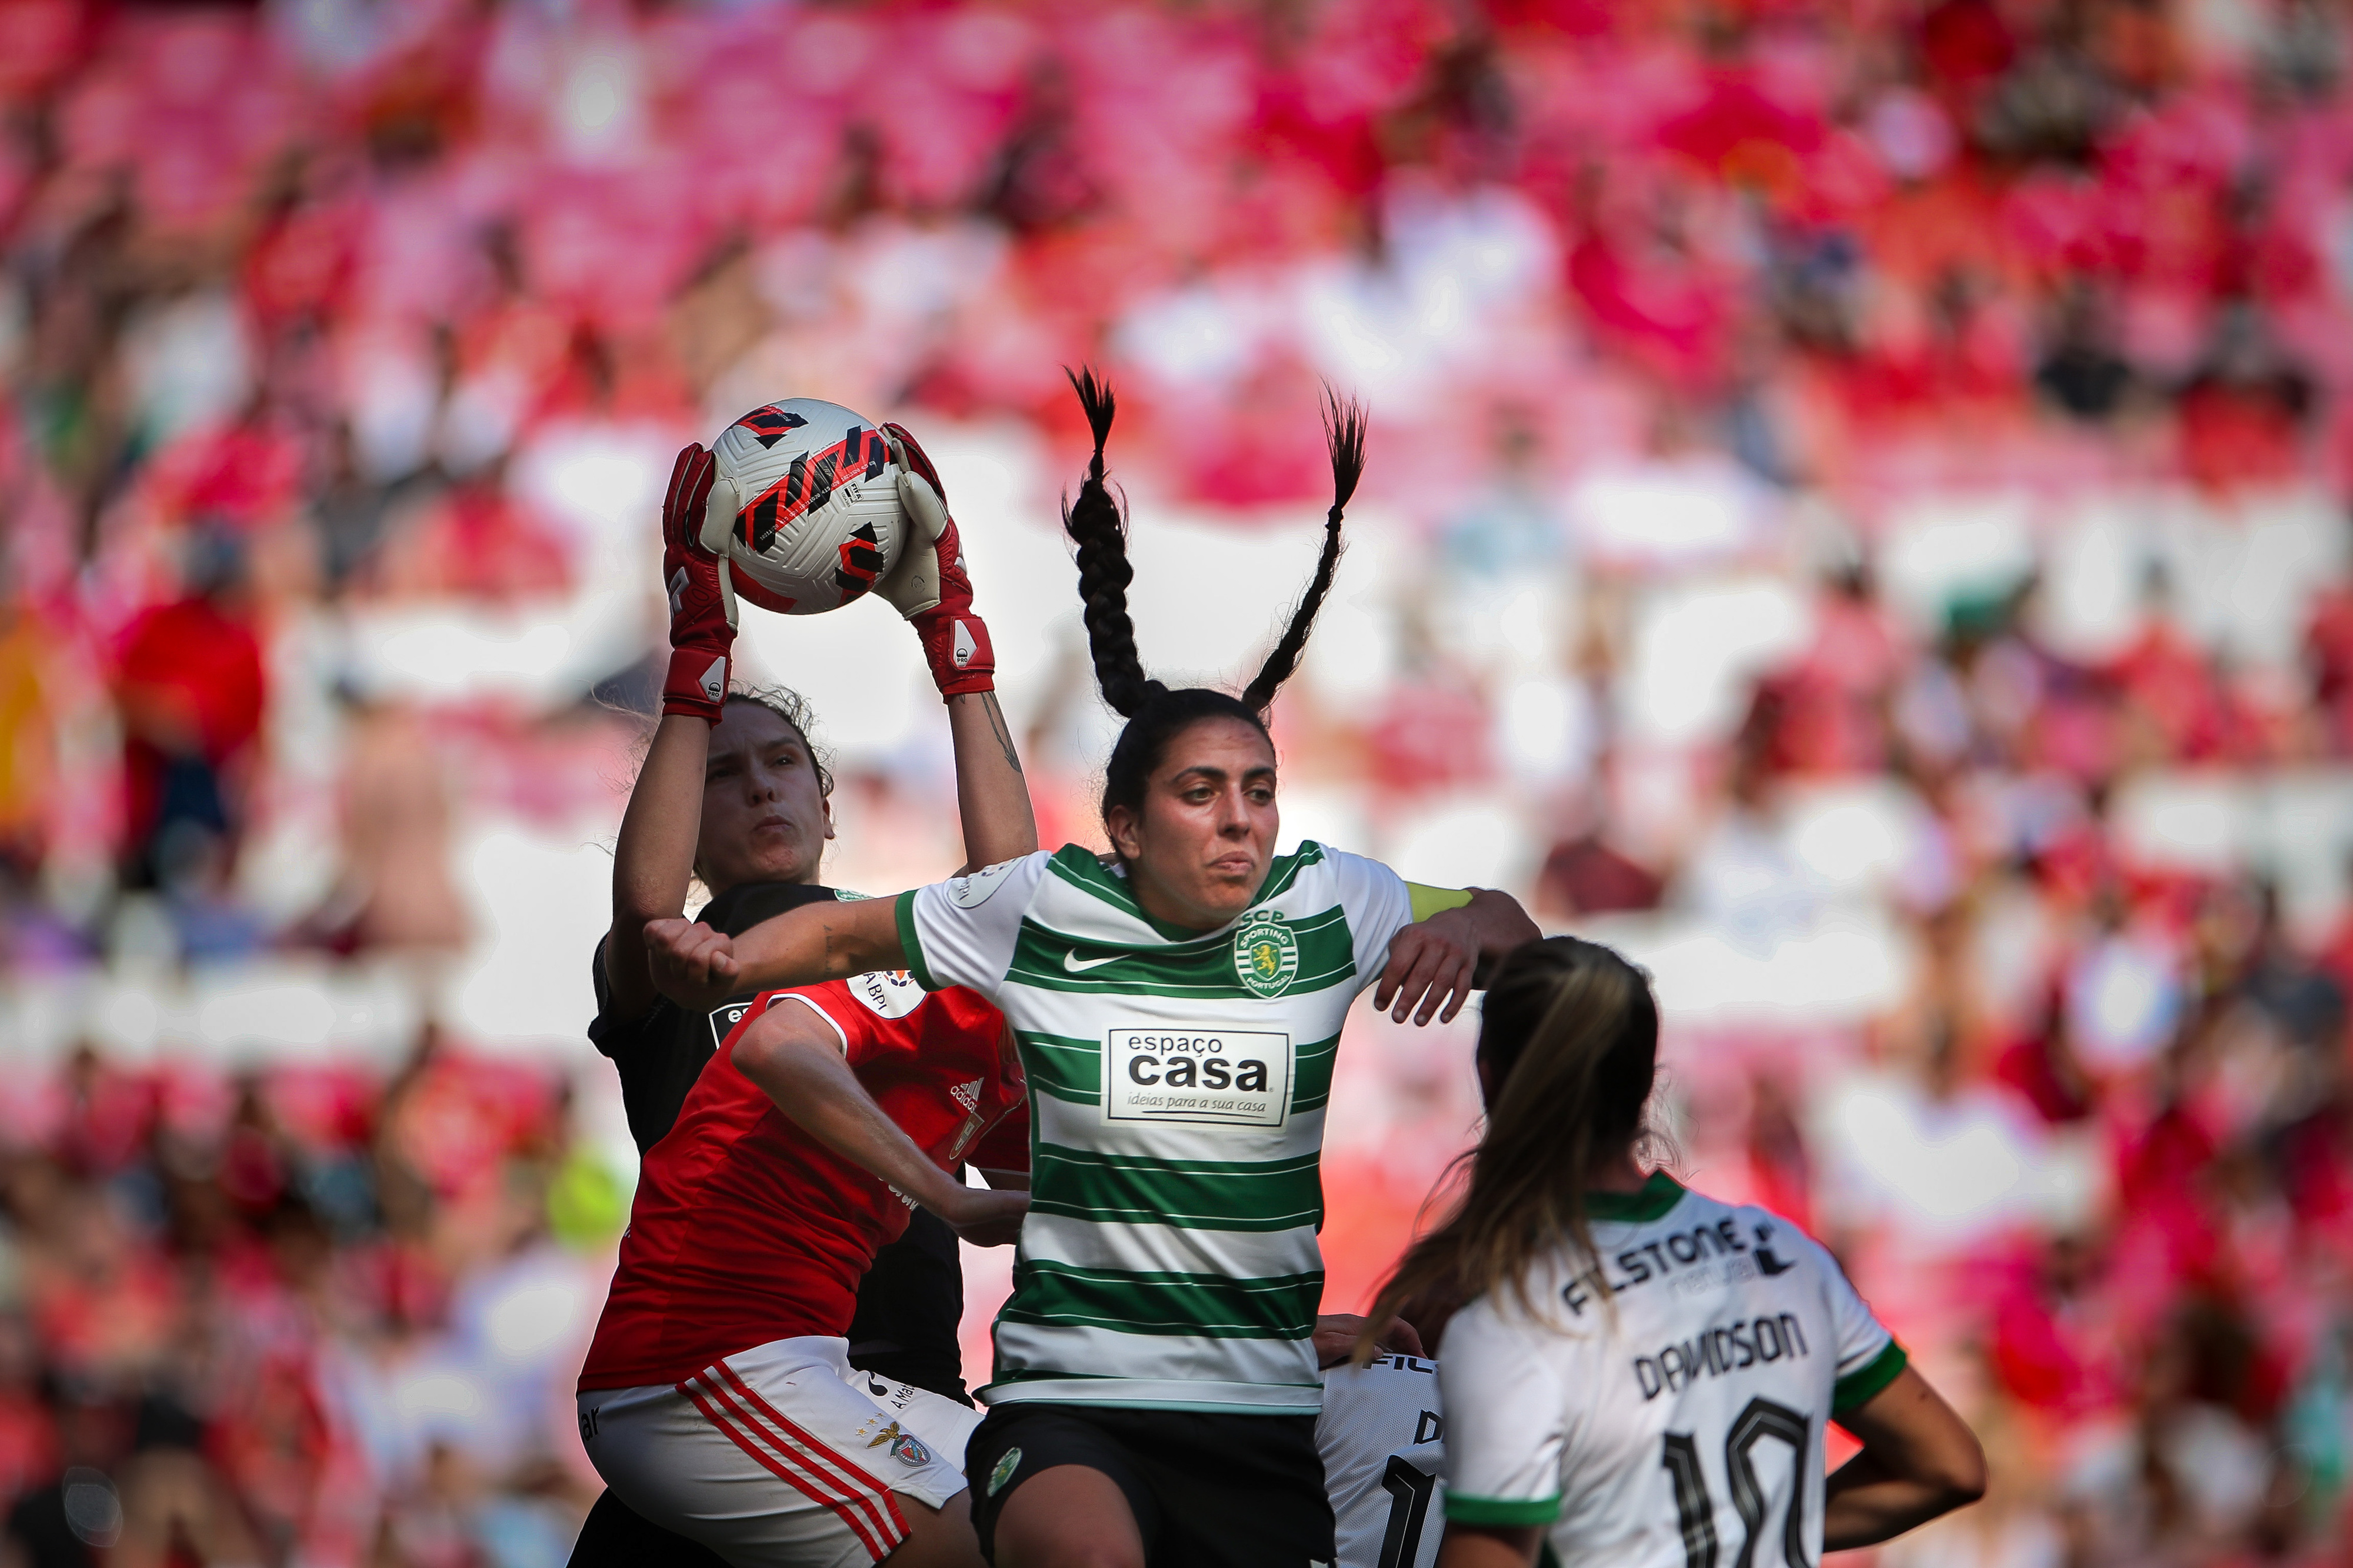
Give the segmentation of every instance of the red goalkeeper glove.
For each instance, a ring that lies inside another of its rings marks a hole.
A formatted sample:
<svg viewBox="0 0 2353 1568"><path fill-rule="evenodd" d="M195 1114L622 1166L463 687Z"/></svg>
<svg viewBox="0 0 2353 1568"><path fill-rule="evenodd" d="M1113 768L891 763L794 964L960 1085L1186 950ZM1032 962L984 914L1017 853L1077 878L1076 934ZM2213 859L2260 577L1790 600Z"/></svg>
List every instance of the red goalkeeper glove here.
<svg viewBox="0 0 2353 1568"><path fill-rule="evenodd" d="M680 450L662 509L663 579L670 606L671 655L663 689L662 713L698 716L716 726L729 686L732 645L736 634L736 608L728 562L702 544L704 515L715 476L715 457L697 442Z"/></svg>
<svg viewBox="0 0 2353 1568"><path fill-rule="evenodd" d="M934 681L943 697L994 690L994 653L988 629L974 609L972 585L965 564L959 532L949 513L937 471L912 434L894 423L881 426L902 474L899 482L902 509L914 526L899 563L874 589L914 625Z"/></svg>

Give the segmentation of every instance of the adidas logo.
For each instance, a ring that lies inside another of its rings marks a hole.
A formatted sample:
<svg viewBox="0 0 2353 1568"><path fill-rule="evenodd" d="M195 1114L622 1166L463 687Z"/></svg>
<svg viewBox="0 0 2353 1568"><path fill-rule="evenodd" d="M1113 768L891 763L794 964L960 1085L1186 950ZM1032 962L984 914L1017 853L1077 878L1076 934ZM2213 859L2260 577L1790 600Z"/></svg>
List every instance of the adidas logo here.
<svg viewBox="0 0 2353 1568"><path fill-rule="evenodd" d="M950 1090L953 1099L969 1113L976 1110L982 1080L976 1079L963 1084L953 1086Z"/></svg>

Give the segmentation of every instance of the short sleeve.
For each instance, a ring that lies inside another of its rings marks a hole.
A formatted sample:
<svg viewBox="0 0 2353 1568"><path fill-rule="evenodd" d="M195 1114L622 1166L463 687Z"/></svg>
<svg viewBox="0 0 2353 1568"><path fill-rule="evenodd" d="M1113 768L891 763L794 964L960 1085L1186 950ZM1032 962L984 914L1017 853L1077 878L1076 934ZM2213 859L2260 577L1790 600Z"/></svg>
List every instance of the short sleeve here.
<svg viewBox="0 0 2353 1568"><path fill-rule="evenodd" d="M1888 1386L1908 1363L1907 1353L1873 1315L1829 1250L1810 1237L1804 1243L1815 1251L1822 1273L1827 1301L1835 1328L1838 1359L1831 1413L1834 1418L1867 1403Z"/></svg>
<svg viewBox="0 0 2353 1568"><path fill-rule="evenodd" d="M1556 1343L1535 1323L1498 1313L1491 1299L1481 1298L1457 1314L1448 1326L1437 1375L1445 1415L1446 1518L1469 1525L1524 1526L1549 1524L1558 1514L1566 1406Z"/></svg>
<svg viewBox="0 0 2353 1568"><path fill-rule="evenodd" d="M1023 918L1047 870L1050 855L1040 852L989 866L973 873L902 893L897 900L897 921L902 944L912 974L927 992L961 984L993 1000L1012 961Z"/></svg>
<svg viewBox="0 0 2353 1568"><path fill-rule="evenodd" d="M854 1061L859 1054L853 1051L849 1028L845 1026L845 1019L853 1024L849 1010L842 1006L840 995L826 996L820 987L806 987L773 994L763 999L763 1012L786 1005L801 1006L823 1022L836 1038L846 1060Z"/></svg>
<svg viewBox="0 0 2353 1568"><path fill-rule="evenodd" d="M871 1054L874 1031L866 1026L847 988L853 982L831 981L810 985L760 993L742 1012L722 1043L722 1050L731 1052L735 1042L754 1021L780 1007L790 1006L798 1018L815 1024L853 1066Z"/></svg>
<svg viewBox="0 0 2353 1568"><path fill-rule="evenodd" d="M1409 885L1386 864L1366 858L1326 848L1324 854L1337 884L1338 897L1354 940L1354 955L1359 991L1374 984L1387 963L1388 946L1398 932L1414 921Z"/></svg>
<svg viewBox="0 0 2353 1568"><path fill-rule="evenodd" d="M641 1016L632 1019L613 1016L609 979L605 962L607 937L598 940L592 954L592 984L596 1010L587 1028L587 1037L599 1054L616 1061L639 1055L645 1047L667 1037L678 1009L658 994Z"/></svg>

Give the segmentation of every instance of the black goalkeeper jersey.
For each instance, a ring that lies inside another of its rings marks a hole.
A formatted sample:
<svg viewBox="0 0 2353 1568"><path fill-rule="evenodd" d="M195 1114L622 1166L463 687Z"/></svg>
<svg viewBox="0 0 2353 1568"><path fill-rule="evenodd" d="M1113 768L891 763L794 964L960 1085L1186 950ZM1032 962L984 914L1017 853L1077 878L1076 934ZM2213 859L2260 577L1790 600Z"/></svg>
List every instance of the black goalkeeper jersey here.
<svg viewBox="0 0 2353 1568"><path fill-rule="evenodd" d="M955 1233L934 1215L916 1207L902 1237L880 1249L862 1281L849 1333L849 1359L853 1366L970 1404L962 1376L958 1331L963 1305L961 1265ZM587 1029L589 1039L619 1072L628 1127L641 1154L668 1135L691 1089L754 994L733 997L707 1014L691 1014L664 996L634 1020L613 1016L601 938L591 961L598 1012ZM731 937L775 915L807 903L853 897L824 886L765 882L740 885L715 898L697 919Z"/></svg>

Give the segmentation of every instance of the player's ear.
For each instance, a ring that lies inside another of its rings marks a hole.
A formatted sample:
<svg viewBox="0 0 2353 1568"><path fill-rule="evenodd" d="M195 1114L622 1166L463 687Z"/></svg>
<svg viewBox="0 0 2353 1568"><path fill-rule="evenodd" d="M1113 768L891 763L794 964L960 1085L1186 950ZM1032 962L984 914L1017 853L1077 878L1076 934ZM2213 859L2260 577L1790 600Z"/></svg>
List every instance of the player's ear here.
<svg viewBox="0 0 2353 1568"><path fill-rule="evenodd" d="M1138 813L1125 805L1113 805L1105 812L1104 822L1113 849L1123 861L1134 861L1142 856L1142 843Z"/></svg>
<svg viewBox="0 0 2353 1568"><path fill-rule="evenodd" d="M829 842L837 837L836 826L832 806L831 796L829 793L821 796L821 806L825 822L824 838Z"/></svg>

